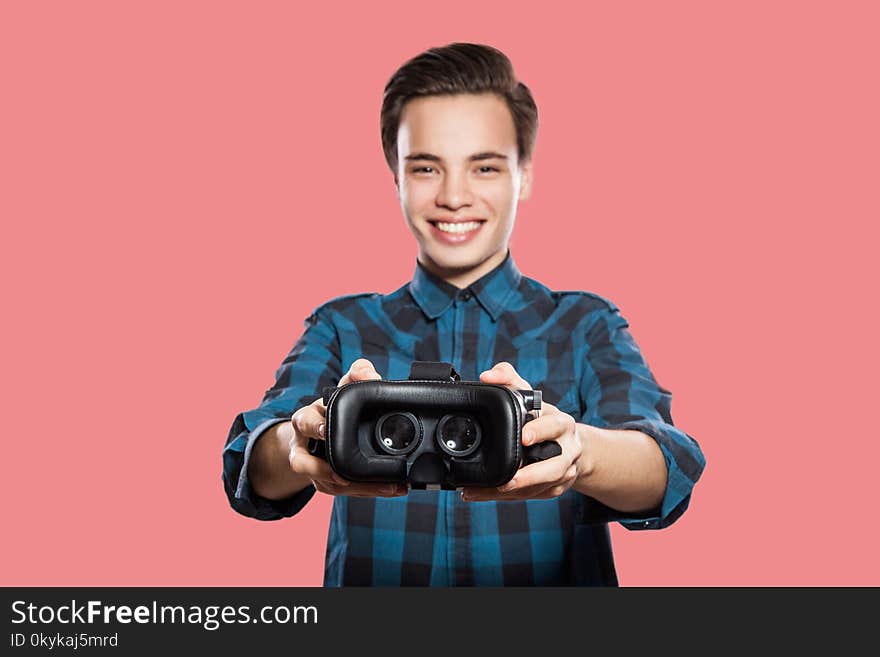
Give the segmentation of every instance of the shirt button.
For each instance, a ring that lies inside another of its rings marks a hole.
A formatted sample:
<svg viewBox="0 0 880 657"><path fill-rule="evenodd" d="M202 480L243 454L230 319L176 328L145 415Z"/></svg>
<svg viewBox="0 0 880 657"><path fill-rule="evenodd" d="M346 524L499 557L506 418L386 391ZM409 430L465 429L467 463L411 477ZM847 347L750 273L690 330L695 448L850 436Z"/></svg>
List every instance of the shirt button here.
<svg viewBox="0 0 880 657"><path fill-rule="evenodd" d="M472 298L472 294L469 290L465 290L465 291L461 293L460 298L464 301L468 301Z"/></svg>

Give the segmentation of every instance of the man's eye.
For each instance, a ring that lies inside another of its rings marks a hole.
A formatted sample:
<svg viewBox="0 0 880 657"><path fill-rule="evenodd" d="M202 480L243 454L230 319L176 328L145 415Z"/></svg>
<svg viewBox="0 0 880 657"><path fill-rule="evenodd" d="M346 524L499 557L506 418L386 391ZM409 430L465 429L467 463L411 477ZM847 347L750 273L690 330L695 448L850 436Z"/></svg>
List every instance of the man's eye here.
<svg viewBox="0 0 880 657"><path fill-rule="evenodd" d="M496 168L491 166L480 166L479 169L480 173L489 173L496 172L500 171Z"/></svg>
<svg viewBox="0 0 880 657"><path fill-rule="evenodd" d="M435 168L428 166L424 166L426 167L417 167L412 170L416 173L433 173L434 169Z"/></svg>

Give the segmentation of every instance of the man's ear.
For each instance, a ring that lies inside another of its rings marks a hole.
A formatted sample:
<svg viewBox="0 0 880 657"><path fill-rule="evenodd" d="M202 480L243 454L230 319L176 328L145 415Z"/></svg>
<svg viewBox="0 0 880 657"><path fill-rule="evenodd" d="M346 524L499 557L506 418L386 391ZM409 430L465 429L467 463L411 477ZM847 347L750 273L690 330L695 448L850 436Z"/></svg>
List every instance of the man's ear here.
<svg viewBox="0 0 880 657"><path fill-rule="evenodd" d="M521 177L521 183L519 197L520 201L528 199L531 195L532 183L532 163L530 159L529 161L525 162L520 165Z"/></svg>

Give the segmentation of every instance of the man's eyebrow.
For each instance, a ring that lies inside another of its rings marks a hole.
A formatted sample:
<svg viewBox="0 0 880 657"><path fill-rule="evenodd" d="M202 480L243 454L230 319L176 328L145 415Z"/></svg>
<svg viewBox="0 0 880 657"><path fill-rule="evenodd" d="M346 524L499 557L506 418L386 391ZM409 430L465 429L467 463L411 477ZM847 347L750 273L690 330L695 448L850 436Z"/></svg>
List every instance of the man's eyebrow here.
<svg viewBox="0 0 880 657"><path fill-rule="evenodd" d="M405 160L425 160L437 162L441 161L441 158L435 155L428 153L421 152L423 153L415 153L405 156Z"/></svg>
<svg viewBox="0 0 880 657"><path fill-rule="evenodd" d="M472 155L467 159L470 161L479 161L491 159L500 159L507 160L507 156L497 152L491 151L486 151ZM405 160L423 160L437 162L443 161L441 157L425 152L421 152L419 153L413 153L405 156Z"/></svg>
<svg viewBox="0 0 880 657"><path fill-rule="evenodd" d="M478 161L490 159L501 159L506 160L507 156L496 152L490 151L478 153L469 157L469 161Z"/></svg>

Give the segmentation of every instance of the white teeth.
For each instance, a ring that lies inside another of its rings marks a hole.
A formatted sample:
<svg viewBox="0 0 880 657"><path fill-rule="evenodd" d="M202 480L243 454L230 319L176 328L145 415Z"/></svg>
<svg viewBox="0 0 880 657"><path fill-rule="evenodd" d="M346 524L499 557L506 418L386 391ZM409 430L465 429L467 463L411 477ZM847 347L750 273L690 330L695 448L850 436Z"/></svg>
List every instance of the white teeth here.
<svg viewBox="0 0 880 657"><path fill-rule="evenodd" d="M457 223L437 222L437 227L444 232L451 233L464 233L475 229L480 226L480 222L463 222Z"/></svg>

